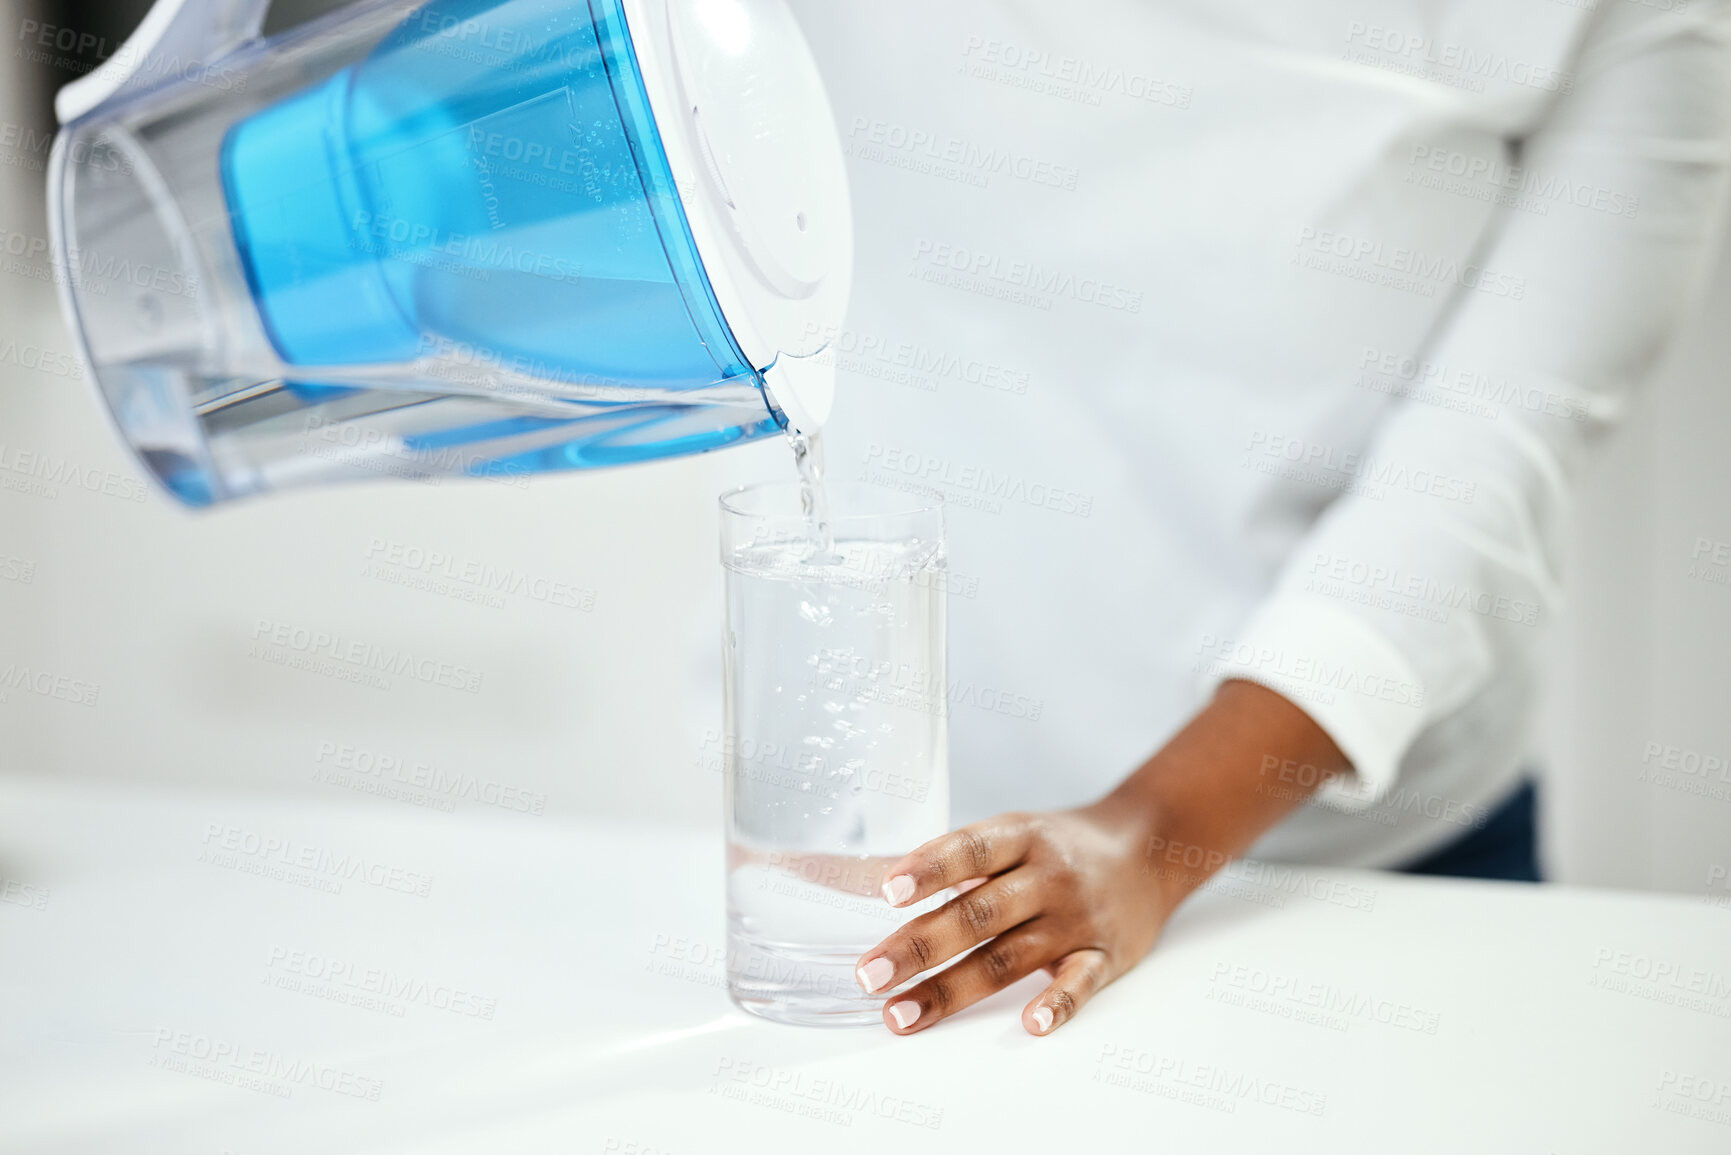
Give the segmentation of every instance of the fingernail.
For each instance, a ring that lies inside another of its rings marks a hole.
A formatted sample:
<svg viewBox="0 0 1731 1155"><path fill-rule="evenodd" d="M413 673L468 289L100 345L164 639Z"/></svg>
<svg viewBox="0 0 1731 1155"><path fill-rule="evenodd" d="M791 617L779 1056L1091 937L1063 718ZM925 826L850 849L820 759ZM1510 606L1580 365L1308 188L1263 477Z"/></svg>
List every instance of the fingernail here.
<svg viewBox="0 0 1731 1155"><path fill-rule="evenodd" d="M1043 1034L1050 1030L1054 1019L1054 1015L1050 1007L1042 1006L1036 1009L1032 1016L1039 1033Z"/></svg>
<svg viewBox="0 0 1731 1155"><path fill-rule="evenodd" d="M886 958L880 957L859 968L856 973L859 984L866 993L874 993L887 984L894 974L894 964Z"/></svg>
<svg viewBox="0 0 1731 1155"><path fill-rule="evenodd" d="M907 1000L890 1005L888 1010L898 1029L905 1030L920 1018L921 1007L915 1001Z"/></svg>
<svg viewBox="0 0 1731 1155"><path fill-rule="evenodd" d="M883 886L882 891L887 901L893 906L898 906L907 901L914 894L916 887L916 883L913 877L905 874L896 876L888 880Z"/></svg>

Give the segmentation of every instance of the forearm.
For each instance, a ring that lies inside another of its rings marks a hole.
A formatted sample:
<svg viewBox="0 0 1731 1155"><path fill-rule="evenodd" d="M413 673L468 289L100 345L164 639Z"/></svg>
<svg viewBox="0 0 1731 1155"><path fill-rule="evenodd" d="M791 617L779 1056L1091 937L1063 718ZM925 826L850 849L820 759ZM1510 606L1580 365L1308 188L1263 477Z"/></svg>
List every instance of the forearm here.
<svg viewBox="0 0 1731 1155"><path fill-rule="evenodd" d="M1266 831L1306 801L1322 782L1352 769L1343 753L1310 717L1280 694L1254 683L1230 679L1222 684L1212 702L1096 807L1126 820L1143 836L1147 868L1160 879L1173 907L1231 858L1241 855Z"/></svg>

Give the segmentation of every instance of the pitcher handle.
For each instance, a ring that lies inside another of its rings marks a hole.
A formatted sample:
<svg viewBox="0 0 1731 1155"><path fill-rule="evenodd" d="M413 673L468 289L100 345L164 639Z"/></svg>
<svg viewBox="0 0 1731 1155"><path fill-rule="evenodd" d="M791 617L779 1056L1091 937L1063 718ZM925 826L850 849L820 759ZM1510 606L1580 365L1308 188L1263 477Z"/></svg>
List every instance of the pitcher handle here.
<svg viewBox="0 0 1731 1155"><path fill-rule="evenodd" d="M157 79L144 66L155 54L208 65L224 54L259 35L271 0L157 0L135 31L113 55L93 72L60 88L55 100L57 120L64 126L116 98L138 90Z"/></svg>

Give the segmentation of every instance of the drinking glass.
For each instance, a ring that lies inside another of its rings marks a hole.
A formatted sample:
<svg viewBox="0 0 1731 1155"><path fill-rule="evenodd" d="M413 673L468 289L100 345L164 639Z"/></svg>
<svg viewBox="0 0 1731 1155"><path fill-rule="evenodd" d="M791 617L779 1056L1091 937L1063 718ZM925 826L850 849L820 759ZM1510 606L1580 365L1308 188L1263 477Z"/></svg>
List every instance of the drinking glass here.
<svg viewBox="0 0 1731 1155"><path fill-rule="evenodd" d="M731 996L744 1009L778 1021L815 1025L876 1023L887 992L868 997L854 979L857 958L902 923L942 902L944 894L897 911L880 894L886 871L898 858L948 829L945 561L942 507L927 498L863 485L827 486L832 545L826 549L802 501L799 483L745 487L722 496L721 557L726 571L724 778L727 847L728 979Z"/></svg>

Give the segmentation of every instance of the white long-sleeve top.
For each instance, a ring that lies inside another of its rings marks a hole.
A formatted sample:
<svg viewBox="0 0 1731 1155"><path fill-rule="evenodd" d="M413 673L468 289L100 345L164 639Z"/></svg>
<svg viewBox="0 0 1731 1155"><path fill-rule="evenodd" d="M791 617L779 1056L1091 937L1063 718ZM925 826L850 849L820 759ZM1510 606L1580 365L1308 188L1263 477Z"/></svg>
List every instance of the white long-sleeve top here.
<svg viewBox="0 0 1731 1155"><path fill-rule="evenodd" d="M943 493L949 508L951 765L958 823L1001 810L1069 806L1099 796L1160 746L1228 676L1262 681L1299 703L1335 740L1355 766L1257 844L1260 857L1356 865L1393 865L1444 843L1478 822L1528 764L1540 645L1562 597L1558 531L1583 452L1626 406L1705 279L1731 161L1731 8L1719 0L944 0L798 0L848 150L859 256L849 323L833 335L840 399L826 434L832 478ZM1316 774L1269 753L1262 786L1292 791Z"/></svg>

